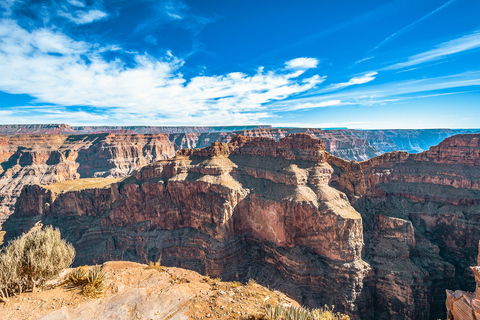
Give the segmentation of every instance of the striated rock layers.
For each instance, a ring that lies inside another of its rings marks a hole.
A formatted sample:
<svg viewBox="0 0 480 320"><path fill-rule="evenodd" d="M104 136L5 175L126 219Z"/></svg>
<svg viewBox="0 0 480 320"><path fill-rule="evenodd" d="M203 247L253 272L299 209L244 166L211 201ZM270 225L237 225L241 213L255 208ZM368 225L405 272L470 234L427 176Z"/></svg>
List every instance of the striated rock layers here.
<svg viewBox="0 0 480 320"><path fill-rule="evenodd" d="M471 268L474 274L476 285L475 291L474 293L457 290L456 291L446 290L446 297L447 320L480 320L480 265L480 242L479 245L479 254L477 260L477 266Z"/></svg>
<svg viewBox="0 0 480 320"><path fill-rule="evenodd" d="M475 264L478 242L480 238L480 166L480 134L454 135L423 153L411 154L404 152L392 152L360 163L348 162L332 158L331 163L335 170L329 183L348 194L355 208L362 214L365 239L365 260L370 263L375 273L376 317L384 320L396 314L400 320L402 314L410 319L445 318L444 298L446 288L461 288L471 290L471 272L469 267Z"/></svg>
<svg viewBox="0 0 480 320"><path fill-rule="evenodd" d="M78 250L76 264L95 263L118 259L141 261L161 259L167 265L183 267L229 280L254 278L261 283L285 292L301 303L310 306L334 304L341 310L361 319L445 319L445 288L472 290L470 265L474 265L480 236L479 206L480 194L480 135L456 135L423 153L392 152L363 162L347 161L327 153L322 142L304 134L295 134L279 140L237 136L229 144L215 143L204 149L179 151L175 158L154 163L134 172L133 176L109 185L103 181L101 187L65 192L60 188L33 186L24 187L14 213L4 225L8 239L27 229L38 220L58 226Z"/></svg>
<svg viewBox="0 0 480 320"><path fill-rule="evenodd" d="M361 257L363 246L363 231L361 215L350 205L346 195L328 185L333 169L327 162L328 156L321 140L316 140L305 134L295 134L276 142L272 139L237 136L228 144L218 142L205 149L181 150L174 158L154 163L134 172L133 176L103 188L64 192L33 185L25 187L14 213L5 225L5 231L12 236L22 231L20 227L42 218L43 223L56 225L77 250L76 264L97 263L112 260L155 261L161 257L162 264L187 268L227 280L247 280L251 278L287 293L302 304L313 307L334 304L337 309L347 312L356 317L372 318L373 312L369 278L373 277L371 267Z"/></svg>
<svg viewBox="0 0 480 320"><path fill-rule="evenodd" d="M123 177L129 174L134 170L157 160L164 159L174 155L174 148L166 136L160 134L154 135L142 135L138 134L126 135L99 134L95 135L34 135L0 136L0 224L8 217L23 186L27 184L49 184L61 181L81 178L100 177Z"/></svg>
<svg viewBox="0 0 480 320"><path fill-rule="evenodd" d="M275 139L276 141L290 134L301 133L305 133L316 139L323 139L325 150L334 155L347 160L366 160L381 154L379 150L371 146L367 140L358 137L352 134L353 130L329 130L302 128L258 128L231 132L196 132L184 133L182 132L169 134L169 138L174 144L176 149L179 150L186 148L203 148L209 146L212 142L216 141L228 143L232 139L238 134L250 137L259 137Z"/></svg>

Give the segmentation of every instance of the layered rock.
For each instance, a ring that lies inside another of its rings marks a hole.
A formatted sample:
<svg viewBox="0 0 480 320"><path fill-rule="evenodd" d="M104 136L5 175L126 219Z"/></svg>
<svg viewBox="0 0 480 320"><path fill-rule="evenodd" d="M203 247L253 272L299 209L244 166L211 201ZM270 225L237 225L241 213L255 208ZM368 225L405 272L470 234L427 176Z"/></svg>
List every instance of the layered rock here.
<svg viewBox="0 0 480 320"><path fill-rule="evenodd" d="M446 297L447 320L476 320L480 319L480 266L475 266L470 268L473 271L476 284L475 293L458 290L454 291L450 290L446 290ZM479 254L477 260L477 265L480 265L480 242L479 244Z"/></svg>
<svg viewBox="0 0 480 320"><path fill-rule="evenodd" d="M363 162L347 161L326 152L323 143L302 133L276 140L263 137L233 137L230 143L216 143L205 149L179 151L175 158L154 163L134 172L133 176L110 184L103 182L96 188L67 191L60 188L33 186L24 188L15 213L5 225L7 239L18 234L40 219L45 223L59 226L77 248L77 264L96 263L118 258L139 261L162 259L167 265L178 266L221 277L227 280L252 278L288 293L298 301L309 306L333 304L355 316L365 319L436 319L445 317L445 288L471 290L471 265L475 264L479 232L480 135L456 135L422 153L392 152Z"/></svg>
<svg viewBox="0 0 480 320"><path fill-rule="evenodd" d="M478 166L480 159L480 135L458 135L449 138L425 152L417 154L402 152L393 152L359 163L345 163L333 157L331 161L335 170L332 184L348 194L355 208L362 214L365 233L365 257L375 271L377 297L385 297L377 310L379 318L389 318L392 314L405 315L413 319L436 319L444 316L443 301L445 288L470 288L469 281L471 274L469 268L474 263L480 234L479 230L480 170ZM395 237L389 236L394 231Z"/></svg>
<svg viewBox="0 0 480 320"><path fill-rule="evenodd" d="M6 234L13 236L22 231L22 227L39 219L58 227L77 250L76 264L97 263L109 260L126 259L136 261L156 260L161 257L164 264L187 268L224 279L246 281L251 278L287 293L301 303L311 307L332 304L356 318L371 318L373 314L370 286L371 268L362 258L363 242L362 217L350 204L346 196L328 185L333 169L327 162L328 155L322 142L304 134L295 134L279 140L238 136L229 143L215 143L204 149L179 151L174 158L153 163L135 172L133 176L109 186L69 192L53 191L53 187L25 186L14 213L5 225Z"/></svg>
<svg viewBox="0 0 480 320"><path fill-rule="evenodd" d="M314 138L323 140L326 151L334 155L347 160L365 160L381 154L379 150L371 146L367 140L359 138L352 134L350 130L329 130L327 131L319 129L299 128L259 128L261 129L234 131L236 132L208 132L200 133L196 132L169 134L169 138L175 145L178 150L186 148L203 148L208 146L215 141L223 142L227 143L238 134L250 137L257 137L270 138L277 141L285 137L290 134L300 133L304 133L308 134Z"/></svg>
<svg viewBox="0 0 480 320"><path fill-rule="evenodd" d="M1 136L0 141L0 223L8 217L23 186L27 184L49 184L61 181L81 178L98 177L123 177L132 173L134 169L139 168L157 160L168 158L174 154L174 148L165 135L124 135L101 134L97 135L35 135Z"/></svg>

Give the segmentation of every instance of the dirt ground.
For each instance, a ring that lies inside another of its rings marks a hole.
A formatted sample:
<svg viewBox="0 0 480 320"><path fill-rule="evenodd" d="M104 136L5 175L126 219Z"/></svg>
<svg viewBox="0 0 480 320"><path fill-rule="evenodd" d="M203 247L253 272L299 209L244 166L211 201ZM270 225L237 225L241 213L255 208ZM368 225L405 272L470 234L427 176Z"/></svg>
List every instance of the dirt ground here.
<svg viewBox="0 0 480 320"><path fill-rule="evenodd" d="M280 292L268 290L252 281L245 285L237 282L222 282L218 279L212 279L186 269L160 267L154 268L141 264L120 261L122 262L108 262L103 265L103 269L106 273L106 289L104 297L97 299L84 298L79 288L62 286L58 286L72 269L66 270L59 276L37 292L27 292L12 298L6 303L0 303L0 318L6 320L55 319L156 319L245 319L263 312L265 306L274 302L279 304L299 306L298 304Z"/></svg>

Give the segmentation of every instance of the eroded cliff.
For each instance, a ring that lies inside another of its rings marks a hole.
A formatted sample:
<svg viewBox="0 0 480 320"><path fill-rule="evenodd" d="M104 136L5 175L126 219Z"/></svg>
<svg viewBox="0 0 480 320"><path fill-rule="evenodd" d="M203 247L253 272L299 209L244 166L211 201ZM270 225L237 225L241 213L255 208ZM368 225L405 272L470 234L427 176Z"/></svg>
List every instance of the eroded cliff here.
<svg viewBox="0 0 480 320"><path fill-rule="evenodd" d="M109 177L113 178L122 177L132 173L136 169L146 165L154 161L167 158L174 155L174 148L166 136L160 134L154 135L118 135L108 134L86 135L29 135L1 136L0 141L0 224L11 213L16 200L24 185L31 184L49 184L61 181L81 178L100 177Z"/></svg>
<svg viewBox="0 0 480 320"><path fill-rule="evenodd" d="M141 169L122 181L101 182L98 187L68 191L72 186L27 186L23 191L15 213L6 223L7 238L14 236L39 220L60 227L77 249L79 264L121 259L139 261L154 260L161 256L166 265L178 266L221 277L227 280L255 278L262 283L286 292L301 303L311 306L334 304L341 310L363 319L436 319L445 317L445 288L471 290L471 265L475 264L479 232L480 135L456 135L423 153L392 152L363 162L347 161L326 152L323 143L305 134L295 134L279 140L260 137L234 137L230 143L216 143L205 149L179 151L173 159L156 162Z"/></svg>
<svg viewBox="0 0 480 320"><path fill-rule="evenodd" d="M61 188L34 186L25 187L15 213L4 226L8 234L18 234L20 224L12 222L16 219L22 219L24 224L40 219L45 223L58 226L77 249L76 264L92 263L122 259L138 261L155 260L161 257L164 264L188 268L227 280L247 280L251 278L287 293L301 303L310 306L336 305L338 309L357 317L370 318L373 314L370 287L371 268L361 257L363 246L363 231L361 215L350 205L346 195L328 185L333 170L326 160L328 155L321 140L316 140L305 134L295 134L276 141L268 138L235 137L229 144L216 143L205 149L183 149L172 159L160 161L144 167L125 180L96 188L65 192Z"/></svg>

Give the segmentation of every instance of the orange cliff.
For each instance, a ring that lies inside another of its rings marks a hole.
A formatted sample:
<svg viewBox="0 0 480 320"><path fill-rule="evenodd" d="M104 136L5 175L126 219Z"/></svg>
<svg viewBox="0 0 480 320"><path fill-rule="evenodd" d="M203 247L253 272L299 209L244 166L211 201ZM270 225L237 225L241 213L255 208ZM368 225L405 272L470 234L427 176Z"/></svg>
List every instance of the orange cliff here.
<svg viewBox="0 0 480 320"><path fill-rule="evenodd" d="M135 171L132 176L120 181L103 182L96 187L70 189L60 186L28 186L24 188L12 216L4 223L8 238L17 235L39 219L59 227L77 249L77 264L96 263L111 260L153 261L161 257L166 265L183 267L228 280L247 280L252 277L261 283L285 292L302 304L313 306L334 305L358 319L436 319L445 317L445 288L470 288L470 275L467 269L476 258L477 244L480 239L478 176L480 176L478 135L457 135L420 154L393 152L363 162L347 161L329 154L321 141L304 134L293 134L277 141L263 137L235 137L228 143L215 143L204 149L179 151L174 158L153 163Z"/></svg>
<svg viewBox="0 0 480 320"><path fill-rule="evenodd" d="M49 184L72 179L98 177L109 177L113 178L122 177L131 174L133 170L157 160L164 159L174 155L174 148L166 136L161 134L149 135L134 134L128 135L100 134L94 135L28 135L0 136L0 225L11 213L16 200L25 184Z"/></svg>
<svg viewBox="0 0 480 320"><path fill-rule="evenodd" d="M333 170L326 160L327 154L321 140L316 140L305 134L295 134L276 141L266 138L236 137L229 143L215 143L204 149L179 151L174 158L153 163L135 172L132 177L103 188L67 192L53 191L53 187L28 186L24 189L17 205L15 213L5 226L8 233L15 217L42 219L44 223L58 226L77 249L77 264L92 263L121 259L138 261L155 260L162 257L162 263L191 269L227 280L247 280L251 278L287 293L301 303L312 307L331 304L357 318L372 315L369 279L372 273L371 267L362 259L363 235L361 215L350 205L346 195L327 185Z"/></svg>

